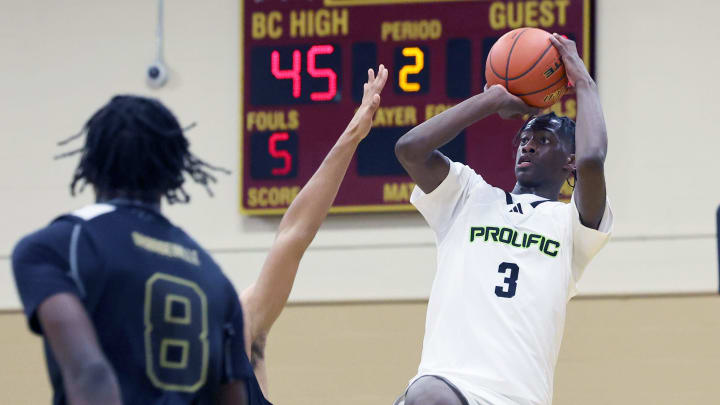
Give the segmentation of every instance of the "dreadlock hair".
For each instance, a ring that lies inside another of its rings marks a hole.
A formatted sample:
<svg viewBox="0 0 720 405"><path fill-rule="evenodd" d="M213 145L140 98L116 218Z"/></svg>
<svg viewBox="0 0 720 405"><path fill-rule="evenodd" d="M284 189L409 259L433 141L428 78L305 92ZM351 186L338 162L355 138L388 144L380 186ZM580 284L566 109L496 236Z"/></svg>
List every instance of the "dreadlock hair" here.
<svg viewBox="0 0 720 405"><path fill-rule="evenodd" d="M576 125L574 121L567 117L559 117L553 112L539 116L532 116L527 120L514 137L513 141L514 151L519 147L520 139L523 132L530 130L543 130L551 132L557 135L560 141L568 153L575 153L575 129ZM573 176L576 181L576 172L573 170ZM574 189L574 184L570 185Z"/></svg>
<svg viewBox="0 0 720 405"><path fill-rule="evenodd" d="M84 147L58 155L55 159L81 154L81 158L70 185L71 195L75 195L78 185L80 193L88 183L94 186L99 196L120 192L127 198L151 202L164 195L169 203L187 203L191 198L182 187L187 173L196 183L203 185L212 197L210 184L218 181L207 169L229 173L226 169L215 167L194 156L189 150L189 143L175 116L159 100L131 95L119 95L114 97L87 121L81 132L59 143L63 145L86 134Z"/></svg>

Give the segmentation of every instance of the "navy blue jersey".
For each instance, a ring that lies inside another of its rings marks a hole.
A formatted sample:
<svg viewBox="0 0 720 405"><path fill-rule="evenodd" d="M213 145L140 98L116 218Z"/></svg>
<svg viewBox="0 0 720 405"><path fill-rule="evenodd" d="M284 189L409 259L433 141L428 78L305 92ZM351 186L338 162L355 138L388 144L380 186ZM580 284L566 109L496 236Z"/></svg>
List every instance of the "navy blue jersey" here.
<svg viewBox="0 0 720 405"><path fill-rule="evenodd" d="M117 375L124 404L216 404L220 385L235 380L246 381L251 405L269 404L263 397L244 349L243 316L239 299L232 285L209 255L190 237L150 206L120 201L106 204L95 204L59 218L45 228L26 237L17 245L13 254L13 268L18 288L32 332L43 334L36 313L39 305L48 297L63 292L77 295L83 303L95 327L101 347ZM56 405L67 403L60 370L46 341L46 357Z"/></svg>

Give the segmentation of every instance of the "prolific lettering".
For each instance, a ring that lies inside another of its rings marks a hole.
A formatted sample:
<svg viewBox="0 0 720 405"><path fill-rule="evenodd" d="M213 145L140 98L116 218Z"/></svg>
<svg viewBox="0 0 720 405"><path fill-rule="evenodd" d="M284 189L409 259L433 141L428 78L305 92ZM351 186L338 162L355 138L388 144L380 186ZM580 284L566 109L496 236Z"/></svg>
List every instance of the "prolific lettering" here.
<svg viewBox="0 0 720 405"><path fill-rule="evenodd" d="M529 249L535 245L539 251L551 257L556 257L560 249L560 243L554 240L538 234L530 233L521 233L515 229L504 227L482 226L470 227L470 242L472 243L481 241L501 243L518 248Z"/></svg>
<svg viewBox="0 0 720 405"><path fill-rule="evenodd" d="M538 27L549 28L556 25L561 27L566 25L567 21L567 8L570 4L570 0L532 0L528 1L513 1L509 2L499 1L495 1L489 5L489 25L495 30L499 30L514 29L522 27Z"/></svg>

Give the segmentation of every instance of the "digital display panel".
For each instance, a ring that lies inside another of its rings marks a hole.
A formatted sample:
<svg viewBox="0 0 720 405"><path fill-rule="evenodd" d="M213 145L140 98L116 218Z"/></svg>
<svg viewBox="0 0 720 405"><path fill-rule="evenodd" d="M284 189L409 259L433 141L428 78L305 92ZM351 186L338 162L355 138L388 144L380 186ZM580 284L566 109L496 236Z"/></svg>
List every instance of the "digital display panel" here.
<svg viewBox="0 0 720 405"><path fill-rule="evenodd" d="M247 214L281 214L316 170L359 106L368 69L382 63L388 67L390 75L369 136L361 142L330 212L366 212L412 210L409 199L414 184L395 157L394 146L398 138L415 126L482 90L485 84L485 62L491 47L500 36L513 29L528 26L563 34L576 41L581 56L593 74L592 0L465 1L461 0L337 0L241 0L242 23L241 122L240 210ZM512 138L522 124L516 120L503 120L494 115L468 128L440 150L451 159L469 164L491 184L509 190L514 183ZM577 107L574 96L570 94L547 110L575 118Z"/></svg>
<svg viewBox="0 0 720 405"><path fill-rule="evenodd" d="M287 46L262 46L253 48L249 61L251 65L250 81L258 89L251 93L251 104L258 106L283 106L291 104L315 104L325 102L341 102L341 94L338 90L338 82L342 82L341 59L341 47L331 44Z"/></svg>

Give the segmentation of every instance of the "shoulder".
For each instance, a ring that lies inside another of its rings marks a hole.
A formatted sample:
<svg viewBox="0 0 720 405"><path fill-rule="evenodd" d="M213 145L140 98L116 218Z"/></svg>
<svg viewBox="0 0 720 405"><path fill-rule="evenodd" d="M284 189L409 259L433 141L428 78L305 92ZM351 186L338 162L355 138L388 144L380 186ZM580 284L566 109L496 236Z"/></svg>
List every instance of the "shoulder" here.
<svg viewBox="0 0 720 405"><path fill-rule="evenodd" d="M504 190L489 183L487 181L483 176L470 167L466 165L459 164L460 178L462 178L466 185L466 198L471 202L486 204L495 202L498 200L507 200L507 194Z"/></svg>
<svg viewBox="0 0 720 405"><path fill-rule="evenodd" d="M81 225L86 222L90 221L103 215L114 211L115 207L108 204L92 204L66 214L61 215L55 219L48 225L23 237L16 245L13 251L12 256L15 262L34 257L42 256L51 252L66 252L74 234L79 238Z"/></svg>
<svg viewBox="0 0 720 405"><path fill-rule="evenodd" d="M505 195L502 190L491 185L479 174L475 170L469 166L460 162L450 162L450 166L448 174L442 183L434 190L427 194L423 193L417 186L413 193L416 200L422 197L437 198L441 196L452 196L456 198L467 198L476 195L481 195L492 198L503 196Z"/></svg>
<svg viewBox="0 0 720 405"><path fill-rule="evenodd" d="M43 252L51 251L66 245L71 239L74 228L76 224L71 221L59 218L47 226L25 236L16 245L12 253L13 261L17 261L41 254Z"/></svg>

